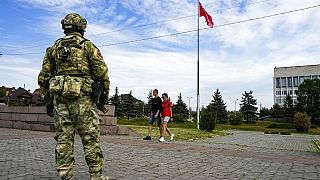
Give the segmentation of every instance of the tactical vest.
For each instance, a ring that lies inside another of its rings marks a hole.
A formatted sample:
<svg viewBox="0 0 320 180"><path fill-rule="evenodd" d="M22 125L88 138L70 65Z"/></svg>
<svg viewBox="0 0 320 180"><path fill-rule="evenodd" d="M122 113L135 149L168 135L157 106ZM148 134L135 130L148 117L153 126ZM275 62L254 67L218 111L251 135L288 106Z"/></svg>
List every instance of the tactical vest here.
<svg viewBox="0 0 320 180"><path fill-rule="evenodd" d="M90 67L90 63L85 49L85 42L90 40L88 40L78 35L68 35L58 40L57 40L54 46L53 54L52 54L55 60L55 75L61 75L82 76L87 76L92 77L92 72Z"/></svg>

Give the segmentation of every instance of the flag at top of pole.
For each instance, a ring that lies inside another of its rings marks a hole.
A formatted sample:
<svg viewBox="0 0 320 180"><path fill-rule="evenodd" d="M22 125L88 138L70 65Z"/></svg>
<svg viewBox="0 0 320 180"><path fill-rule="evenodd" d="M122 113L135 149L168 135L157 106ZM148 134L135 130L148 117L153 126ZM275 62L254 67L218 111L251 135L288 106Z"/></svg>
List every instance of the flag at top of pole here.
<svg viewBox="0 0 320 180"><path fill-rule="evenodd" d="M202 6L199 0L197 1L198 9L197 27L197 64L197 110L196 108L197 114L197 127L199 130L200 126L200 43L199 24L199 20L201 16L204 16L208 26L212 29L214 24L212 18L205 10Z"/></svg>
<svg viewBox="0 0 320 180"><path fill-rule="evenodd" d="M201 3L199 1L199 17L204 16L208 26L211 28L213 28L214 23L213 22L212 18L206 11L203 7Z"/></svg>

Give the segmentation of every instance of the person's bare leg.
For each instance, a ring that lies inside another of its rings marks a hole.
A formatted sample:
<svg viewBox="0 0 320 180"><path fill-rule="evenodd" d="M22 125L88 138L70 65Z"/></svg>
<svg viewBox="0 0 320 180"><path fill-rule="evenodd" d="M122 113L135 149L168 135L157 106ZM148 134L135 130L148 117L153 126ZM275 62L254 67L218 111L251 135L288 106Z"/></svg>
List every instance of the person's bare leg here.
<svg viewBox="0 0 320 180"><path fill-rule="evenodd" d="M172 133L171 132L167 126L166 128L166 132L171 136Z"/></svg>
<svg viewBox="0 0 320 180"><path fill-rule="evenodd" d="M148 126L148 136L152 137L151 136L152 132L152 125L150 123Z"/></svg>
<svg viewBox="0 0 320 180"><path fill-rule="evenodd" d="M167 122L164 122L163 125L163 130L162 128L163 133L162 133L164 137L165 132L171 133L167 131ZM169 135L171 135L170 133Z"/></svg>

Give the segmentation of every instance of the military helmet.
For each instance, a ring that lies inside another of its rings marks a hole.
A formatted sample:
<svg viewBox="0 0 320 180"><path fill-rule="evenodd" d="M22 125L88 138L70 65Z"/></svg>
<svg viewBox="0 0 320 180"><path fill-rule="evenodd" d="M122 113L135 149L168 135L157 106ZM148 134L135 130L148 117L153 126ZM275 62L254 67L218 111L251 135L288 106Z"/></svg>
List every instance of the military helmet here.
<svg viewBox="0 0 320 180"><path fill-rule="evenodd" d="M66 30L66 29L75 30L85 30L87 23L86 19L79 15L80 14L75 13L71 13L67 15L66 15L64 19L61 20L61 24L63 29Z"/></svg>

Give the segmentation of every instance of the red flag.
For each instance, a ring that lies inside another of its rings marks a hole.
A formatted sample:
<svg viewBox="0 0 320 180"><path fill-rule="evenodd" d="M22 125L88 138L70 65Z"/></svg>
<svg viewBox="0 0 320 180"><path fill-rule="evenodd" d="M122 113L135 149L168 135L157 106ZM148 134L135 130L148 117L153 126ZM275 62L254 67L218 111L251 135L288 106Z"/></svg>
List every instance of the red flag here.
<svg viewBox="0 0 320 180"><path fill-rule="evenodd" d="M200 12L199 17L204 16L206 20L207 24L210 28L213 28L214 23L213 22L212 18L205 10L202 6L200 2L199 1L199 6Z"/></svg>

